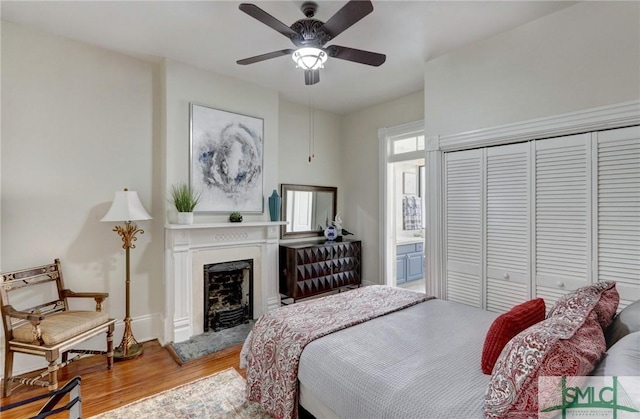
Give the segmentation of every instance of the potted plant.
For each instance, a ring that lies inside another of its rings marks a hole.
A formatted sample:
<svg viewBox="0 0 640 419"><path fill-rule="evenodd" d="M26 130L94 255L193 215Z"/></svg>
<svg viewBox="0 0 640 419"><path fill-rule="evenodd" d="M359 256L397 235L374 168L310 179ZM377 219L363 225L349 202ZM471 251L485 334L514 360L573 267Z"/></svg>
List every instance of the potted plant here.
<svg viewBox="0 0 640 419"><path fill-rule="evenodd" d="M184 183L171 186L171 201L178 212L178 224L193 224L193 211L200 199L200 193L196 194L192 187Z"/></svg>
<svg viewBox="0 0 640 419"><path fill-rule="evenodd" d="M240 212L235 212L235 211L231 213L230 212L229 221L232 222L241 222L243 221L243 217Z"/></svg>

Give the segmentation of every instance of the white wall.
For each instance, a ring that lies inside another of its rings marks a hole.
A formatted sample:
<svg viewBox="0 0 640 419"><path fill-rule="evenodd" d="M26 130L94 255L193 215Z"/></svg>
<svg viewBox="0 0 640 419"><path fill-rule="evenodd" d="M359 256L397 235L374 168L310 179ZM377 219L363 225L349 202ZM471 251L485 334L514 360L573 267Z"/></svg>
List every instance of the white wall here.
<svg viewBox="0 0 640 419"><path fill-rule="evenodd" d="M425 126L427 136L448 135L495 127L640 99L640 2L582 2L548 16L425 63ZM440 297L442 268L438 263L443 241L441 207L443 192L436 173L431 173L427 213L429 217L427 232L426 246L429 281L426 289ZM442 161L441 151L431 151L426 163Z"/></svg>
<svg viewBox="0 0 640 419"><path fill-rule="evenodd" d="M105 50L37 32L3 21L2 30L2 194L1 221L3 226L1 256L3 271L50 263L56 258L61 258L67 288L77 291L105 291L111 293L105 307L114 318L123 319L125 314L125 255L120 237L112 229L116 224L99 222L108 209L116 191L127 187L138 192L144 205L155 220L138 223L146 232L139 236L131 256L132 304L130 313L140 321L134 324L143 339L153 333L153 319L148 315L159 311L158 289L162 279L162 264L157 262L162 254L163 220L159 213L154 186L156 170L154 162L159 143L154 86L157 76L154 65ZM23 369L26 357L16 357L17 370ZM121 322L114 336L118 344L122 331ZM90 301L81 307L94 308L94 303Z"/></svg>
<svg viewBox="0 0 640 419"><path fill-rule="evenodd" d="M242 214L245 221L269 219L267 198L277 186L278 181L279 101L278 92L267 89L232 78L215 74L183 63L167 60L164 64L166 108L165 118L166 126L166 147L164 159L167 192L172 184L189 181L189 102L200 105L264 119L264 135L263 139L264 159L264 182L265 212L261 214ZM221 222L228 221L228 214L217 214L195 213L194 222ZM174 208L167 208L172 212Z"/></svg>
<svg viewBox="0 0 640 419"><path fill-rule="evenodd" d="M425 118L426 137L457 133L636 99L640 96L640 2L583 2L515 29L434 59L425 64L425 91L344 116L342 133L343 148L342 161L345 189L345 216L354 222L345 222L345 227L355 232L363 240L364 282L380 283L377 259L382 256L379 244L378 148L377 129Z"/></svg>
<svg viewBox="0 0 640 419"><path fill-rule="evenodd" d="M383 284L379 271L379 259L383 257L382 251L379 247L380 221L379 208L379 151L378 129L420 120L424 117L424 101L423 92L418 92L399 99L378 105L344 116L341 137L343 142L341 160L344 189L344 228L352 232L362 241L363 255L363 282L371 284Z"/></svg>
<svg viewBox="0 0 640 419"><path fill-rule="evenodd" d="M584 2L532 23L426 63L425 90L341 117L327 112L316 111L315 159L308 163L308 108L279 99L277 92L172 61L159 66L102 49L39 33L2 21L2 106L1 203L2 244L0 255L3 271L46 263L61 257L69 289L111 292L107 308L115 319L124 318L124 254L119 237L111 231L112 224L98 222L110 205L114 191L126 187L137 191L154 221L140 223L144 230L132 252L132 313L136 337L141 340L157 337L156 316L163 311L163 227L168 209L166 191L171 184L188 180L189 102L265 118L265 198L283 182L338 186L344 226L363 241L363 280L367 283L382 283L379 274L379 129L425 118L428 135L455 133L639 98L640 2ZM227 215L199 216L196 221L223 221ZM266 212L246 219L269 219Z"/></svg>
<svg viewBox="0 0 640 419"><path fill-rule="evenodd" d="M313 147L315 157L309 162L309 107L280 98L280 129L278 183L285 183L322 186L334 186L338 188L337 211L343 211L344 205L344 184L343 169L341 163L342 148L341 133L341 117L326 111L314 110L314 124ZM348 219L343 212L343 222Z"/></svg>
<svg viewBox="0 0 640 419"><path fill-rule="evenodd" d="M342 194L340 163L340 118L328 112L316 111L315 160L309 165L305 152L297 147L308 142L299 134L309 132L307 107L285 101L281 111L277 92L174 61L154 64L2 21L2 117L2 166L0 221L3 226L0 256L2 272L48 263L57 257L61 258L67 287L79 291L108 291L110 295L105 307L119 321L114 338L117 345L121 337L125 306L124 279L124 253L121 240L112 229L116 224L98 222L108 209L115 191L127 187L138 192L144 205L154 219L138 225L144 229L131 253L131 312L135 337L141 341L160 337L164 307L163 263L164 229L168 209L167 192L171 184L189 180L189 102L264 118L264 199L282 183L302 183L338 186ZM17 356L14 371L24 371L47 365L36 357ZM196 222L227 221L228 215L196 214ZM265 213L245 215L245 220L268 220L268 207L265 201ZM94 339L90 346L103 347L101 339ZM288 125L280 133L280 122ZM93 303L87 302L86 309L93 309Z"/></svg>
<svg viewBox="0 0 640 419"><path fill-rule="evenodd" d="M583 2L543 18L427 62L425 66L425 123L427 136L461 133L481 128L490 127L637 99L640 95L640 2Z"/></svg>

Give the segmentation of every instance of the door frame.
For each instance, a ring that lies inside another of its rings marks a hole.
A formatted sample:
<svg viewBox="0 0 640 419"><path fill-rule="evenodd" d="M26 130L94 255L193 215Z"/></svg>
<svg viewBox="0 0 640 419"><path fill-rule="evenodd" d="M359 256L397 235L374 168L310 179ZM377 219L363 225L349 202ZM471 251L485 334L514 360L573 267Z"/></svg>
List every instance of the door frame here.
<svg viewBox="0 0 640 419"><path fill-rule="evenodd" d="M390 195L393 179L392 173L389 169L391 164L408 160L425 159L426 155L425 150L397 155L392 155L392 142L395 138L412 134L419 135L424 135L424 120L420 120L385 128L378 129L379 152L379 247L381 254L379 260L379 270L383 285L394 285L395 263L395 251L394 246L395 238L394 225L392 221L393 213L393 203Z"/></svg>

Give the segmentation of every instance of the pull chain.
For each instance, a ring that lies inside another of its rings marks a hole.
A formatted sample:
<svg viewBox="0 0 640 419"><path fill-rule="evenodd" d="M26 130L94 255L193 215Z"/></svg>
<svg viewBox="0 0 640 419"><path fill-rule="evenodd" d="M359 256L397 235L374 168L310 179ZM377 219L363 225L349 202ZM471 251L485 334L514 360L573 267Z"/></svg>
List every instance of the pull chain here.
<svg viewBox="0 0 640 419"><path fill-rule="evenodd" d="M309 104L308 108L309 128L309 150L308 161L311 162L312 158L315 158L314 148L315 118L313 107L312 88L313 87L309 86Z"/></svg>

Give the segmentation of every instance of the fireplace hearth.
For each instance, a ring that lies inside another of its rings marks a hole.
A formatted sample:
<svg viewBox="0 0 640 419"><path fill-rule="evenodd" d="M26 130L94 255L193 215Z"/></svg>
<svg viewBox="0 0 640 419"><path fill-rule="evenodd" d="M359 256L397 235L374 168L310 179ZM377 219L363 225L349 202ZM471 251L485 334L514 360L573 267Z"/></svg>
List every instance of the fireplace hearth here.
<svg viewBox="0 0 640 419"><path fill-rule="evenodd" d="M253 260L242 260L238 261L209 264L204 265L204 331L214 330L214 332L248 323L252 319L253 271Z"/></svg>

